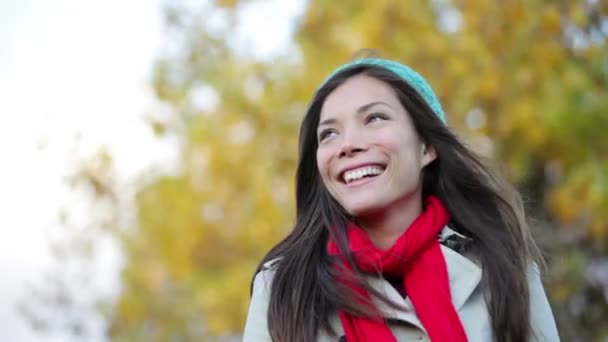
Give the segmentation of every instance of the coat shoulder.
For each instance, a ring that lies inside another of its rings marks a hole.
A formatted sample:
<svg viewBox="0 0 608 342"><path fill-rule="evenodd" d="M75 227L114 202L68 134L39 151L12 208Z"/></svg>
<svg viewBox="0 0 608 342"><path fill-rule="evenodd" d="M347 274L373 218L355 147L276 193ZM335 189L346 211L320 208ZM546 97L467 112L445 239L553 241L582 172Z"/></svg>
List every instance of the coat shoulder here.
<svg viewBox="0 0 608 342"><path fill-rule="evenodd" d="M267 317L270 298L272 279L273 278L278 259L273 259L263 264L254 278L252 293L248 312L243 334L243 341L248 342L256 342L271 341L268 325Z"/></svg>

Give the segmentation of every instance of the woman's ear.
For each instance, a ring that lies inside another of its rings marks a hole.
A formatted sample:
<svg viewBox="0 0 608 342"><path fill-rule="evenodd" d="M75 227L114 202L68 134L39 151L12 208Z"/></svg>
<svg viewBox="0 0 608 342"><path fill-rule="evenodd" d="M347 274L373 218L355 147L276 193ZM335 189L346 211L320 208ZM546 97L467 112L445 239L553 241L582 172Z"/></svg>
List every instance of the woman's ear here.
<svg viewBox="0 0 608 342"><path fill-rule="evenodd" d="M422 151L422 167L426 166L436 159L437 156L434 147L425 143L421 143Z"/></svg>

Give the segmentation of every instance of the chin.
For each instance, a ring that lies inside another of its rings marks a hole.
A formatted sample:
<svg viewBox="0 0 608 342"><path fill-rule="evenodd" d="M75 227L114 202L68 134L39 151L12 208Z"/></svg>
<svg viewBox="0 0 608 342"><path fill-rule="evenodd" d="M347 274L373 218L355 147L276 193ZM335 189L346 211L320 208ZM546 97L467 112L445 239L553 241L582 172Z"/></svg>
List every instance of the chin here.
<svg viewBox="0 0 608 342"><path fill-rule="evenodd" d="M359 217L371 215L381 211L383 206L379 204L373 203L355 203L357 204L352 204L348 206L345 206L346 211L353 217Z"/></svg>

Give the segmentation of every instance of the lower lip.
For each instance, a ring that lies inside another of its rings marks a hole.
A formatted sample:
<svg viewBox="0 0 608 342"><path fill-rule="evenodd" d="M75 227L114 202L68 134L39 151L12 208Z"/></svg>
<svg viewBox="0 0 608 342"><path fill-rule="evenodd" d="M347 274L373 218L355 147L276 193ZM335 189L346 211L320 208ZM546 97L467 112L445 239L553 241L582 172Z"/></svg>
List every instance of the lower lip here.
<svg viewBox="0 0 608 342"><path fill-rule="evenodd" d="M351 181L351 182L345 184L346 187L350 188L362 186L372 182L381 176L381 175L385 173L383 171L382 173L372 177L365 177L355 181Z"/></svg>

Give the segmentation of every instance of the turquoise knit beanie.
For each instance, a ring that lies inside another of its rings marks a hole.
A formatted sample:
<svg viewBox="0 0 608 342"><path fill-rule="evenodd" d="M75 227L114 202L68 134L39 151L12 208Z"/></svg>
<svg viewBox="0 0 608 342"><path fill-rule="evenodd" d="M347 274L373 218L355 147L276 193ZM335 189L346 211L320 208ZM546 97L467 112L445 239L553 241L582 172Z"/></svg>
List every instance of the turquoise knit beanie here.
<svg viewBox="0 0 608 342"><path fill-rule="evenodd" d="M328 78L321 84L324 85L337 74L349 68L362 65L370 65L383 68L395 74L406 82L416 90L421 95L437 116L445 125L446 121L446 117L441 105L436 95L431 87L423 77L411 68L403 64L390 60L378 58L362 58L340 66L333 71Z"/></svg>

